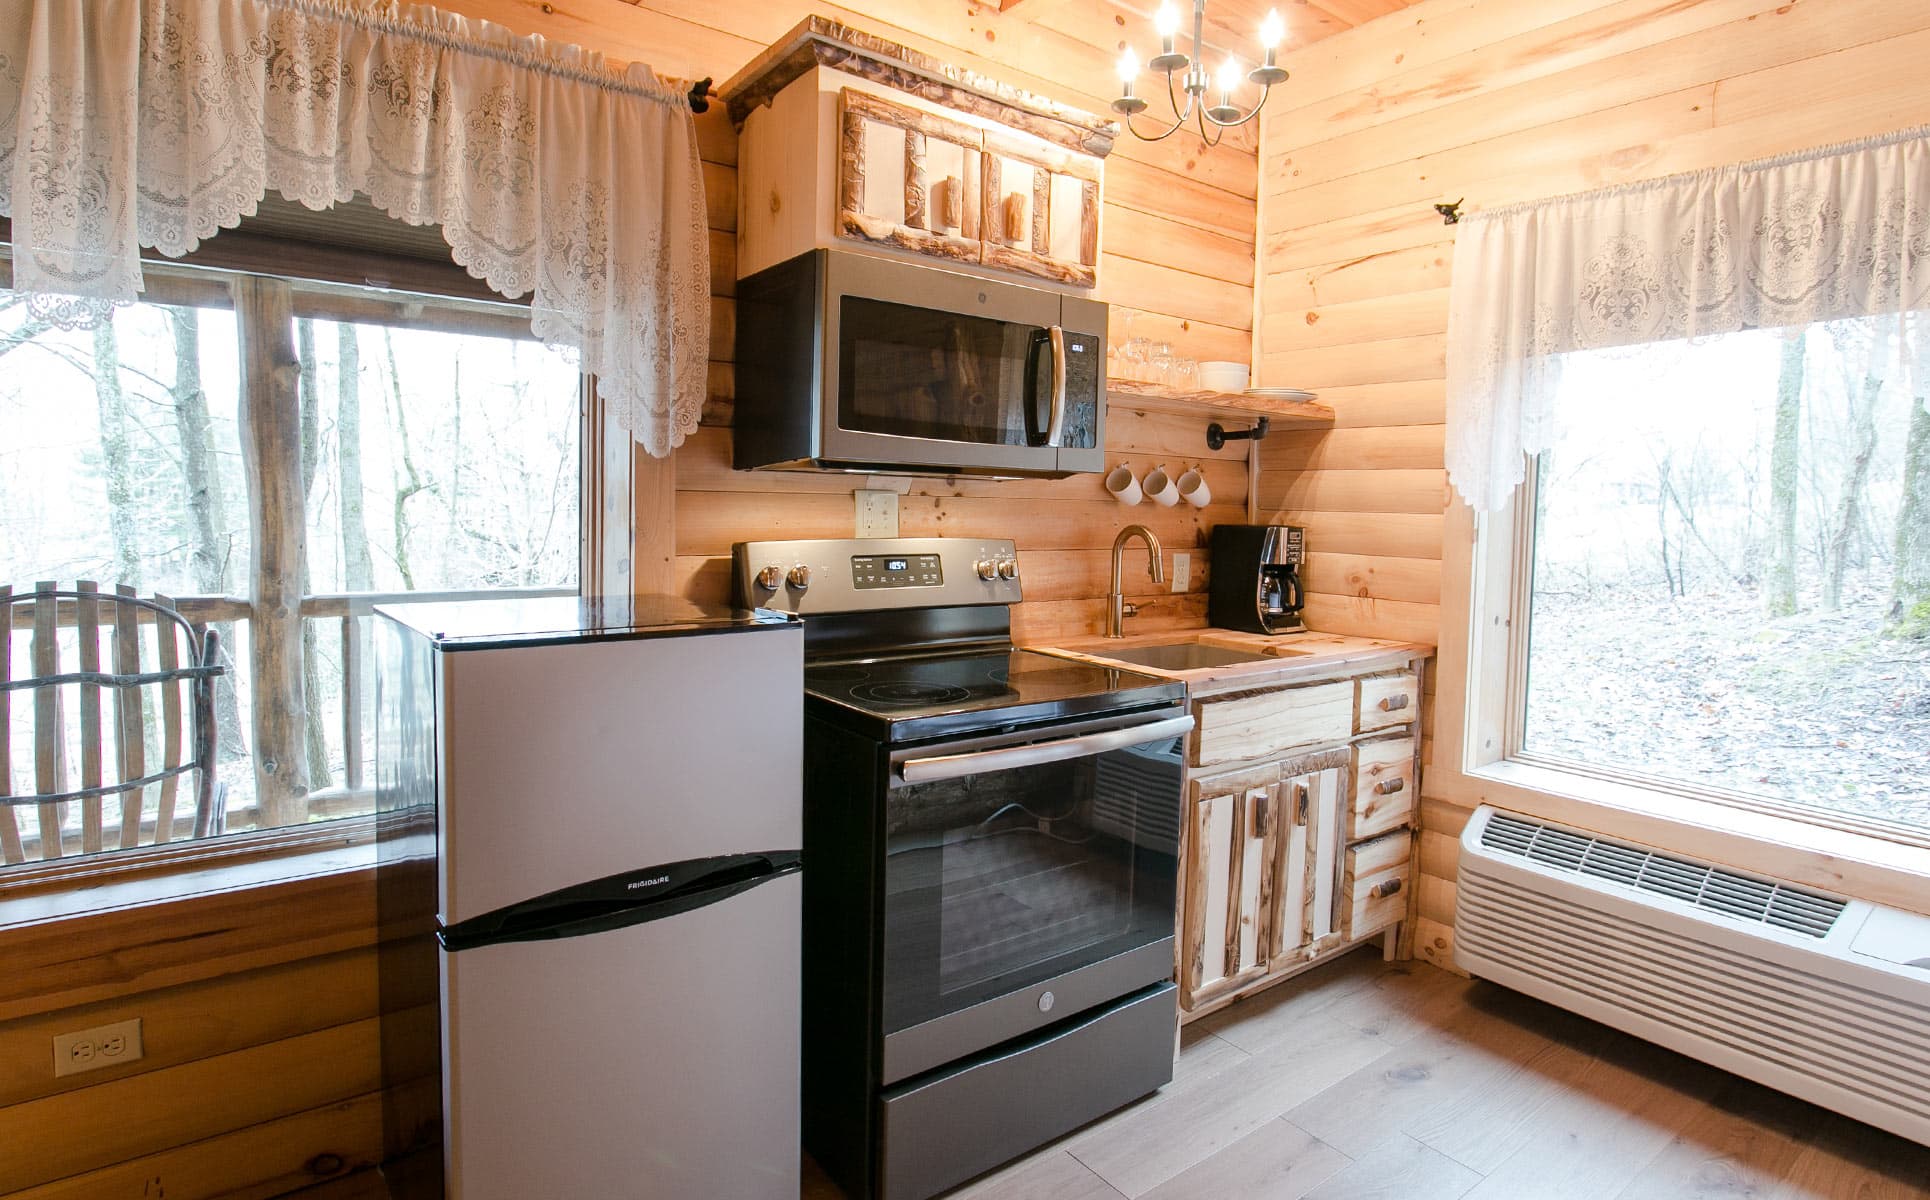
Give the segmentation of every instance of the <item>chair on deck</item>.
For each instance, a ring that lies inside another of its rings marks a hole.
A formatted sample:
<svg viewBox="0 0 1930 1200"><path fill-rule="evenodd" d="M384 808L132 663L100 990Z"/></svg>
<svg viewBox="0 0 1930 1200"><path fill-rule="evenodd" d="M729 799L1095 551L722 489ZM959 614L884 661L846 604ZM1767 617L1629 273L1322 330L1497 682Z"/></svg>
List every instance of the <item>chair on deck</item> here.
<svg viewBox="0 0 1930 1200"><path fill-rule="evenodd" d="M23 596L0 585L0 611L6 614L7 643L0 653L0 790L0 862L23 862L32 848L39 859L210 836L222 832L222 788L215 779L214 680L223 673L216 630L197 630L164 595L140 600L128 586L103 594L96 583L78 580L70 591L45 581ZM32 732L32 762L15 771L13 733L16 712ZM192 825L175 817L182 775L194 774ZM77 706L78 738L70 738L69 699ZM149 736L158 736L157 765L149 769ZM103 688L112 696L111 718L103 720ZM31 775L32 790L18 791L16 782ZM78 778L71 772L70 755L78 752ZM74 808L79 810L78 829L68 827ZM151 788L157 795L151 814L147 799ZM183 708L192 714L184 728Z"/></svg>

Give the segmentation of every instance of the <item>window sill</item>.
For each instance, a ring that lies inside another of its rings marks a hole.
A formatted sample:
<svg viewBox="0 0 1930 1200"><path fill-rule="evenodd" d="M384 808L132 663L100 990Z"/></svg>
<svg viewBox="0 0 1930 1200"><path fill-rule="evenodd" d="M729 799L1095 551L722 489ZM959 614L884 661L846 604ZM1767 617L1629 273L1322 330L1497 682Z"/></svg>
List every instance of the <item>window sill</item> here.
<svg viewBox="0 0 1930 1200"><path fill-rule="evenodd" d="M1467 809L1483 803L1537 817L1893 907L1930 913L1930 851L1908 844L1777 815L1534 764L1502 761L1444 780L1440 771L1428 791Z"/></svg>
<svg viewBox="0 0 1930 1200"><path fill-rule="evenodd" d="M372 869L376 863L372 818L363 817L307 827L75 859L70 861L17 866L0 875L0 931L11 931L110 912L182 902L200 897Z"/></svg>

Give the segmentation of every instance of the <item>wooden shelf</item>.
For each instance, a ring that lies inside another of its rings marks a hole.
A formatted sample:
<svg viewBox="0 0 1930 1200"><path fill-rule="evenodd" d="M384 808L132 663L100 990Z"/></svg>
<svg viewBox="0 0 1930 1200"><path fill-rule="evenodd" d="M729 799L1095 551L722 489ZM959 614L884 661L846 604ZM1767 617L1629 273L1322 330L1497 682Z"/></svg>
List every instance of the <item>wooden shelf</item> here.
<svg viewBox="0 0 1930 1200"><path fill-rule="evenodd" d="M1278 427L1293 426L1315 427L1331 425L1334 419L1332 407L1310 400L1280 399L1247 394L1204 391L1178 391L1153 384L1123 380L1108 381L1108 394L1113 400L1160 411L1203 414L1236 413L1268 416Z"/></svg>

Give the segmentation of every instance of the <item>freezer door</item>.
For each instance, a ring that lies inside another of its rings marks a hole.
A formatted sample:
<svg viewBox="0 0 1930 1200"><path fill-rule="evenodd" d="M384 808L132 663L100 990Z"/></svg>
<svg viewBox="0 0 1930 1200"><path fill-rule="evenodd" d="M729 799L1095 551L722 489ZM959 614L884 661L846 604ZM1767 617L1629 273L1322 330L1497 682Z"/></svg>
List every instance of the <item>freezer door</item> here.
<svg viewBox="0 0 1930 1200"><path fill-rule="evenodd" d="M802 632L789 626L728 633L441 652L438 672L439 916L447 926L555 891L632 870L643 865L801 846Z"/></svg>
<svg viewBox="0 0 1930 1200"><path fill-rule="evenodd" d="M537 1196L637 1200L718 1196L791 1200L799 1194L799 917L802 875L793 872L713 903L671 917L575 937L485 945L442 955L446 1182L451 1200L531 1200Z"/></svg>

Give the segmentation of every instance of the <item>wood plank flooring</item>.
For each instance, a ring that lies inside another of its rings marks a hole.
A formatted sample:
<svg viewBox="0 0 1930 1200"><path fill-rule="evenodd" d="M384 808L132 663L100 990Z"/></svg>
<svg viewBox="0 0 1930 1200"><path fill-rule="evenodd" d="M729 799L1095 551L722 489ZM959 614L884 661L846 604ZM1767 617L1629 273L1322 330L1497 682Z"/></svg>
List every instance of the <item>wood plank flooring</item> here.
<svg viewBox="0 0 1930 1200"><path fill-rule="evenodd" d="M950 1193L946 1200L1738 1200L1921 1200L1930 1197L1930 1150L1490 984L1469 981L1419 962L1385 964L1370 946L1186 1027L1174 1081L1161 1091ZM304 1200L371 1200L385 1194L361 1176L300 1193ZM843 1200L842 1193L807 1161L802 1200Z"/></svg>
<svg viewBox="0 0 1930 1200"><path fill-rule="evenodd" d="M1175 1079L1164 1090L949 1194L947 1200L1708 1200L1747 1197L1769 1200L1920 1200L1930 1196L1929 1150L1528 998L1416 962L1384 964L1371 946L1186 1027ZM842 1200L842 1193L808 1164L803 1200Z"/></svg>

